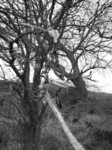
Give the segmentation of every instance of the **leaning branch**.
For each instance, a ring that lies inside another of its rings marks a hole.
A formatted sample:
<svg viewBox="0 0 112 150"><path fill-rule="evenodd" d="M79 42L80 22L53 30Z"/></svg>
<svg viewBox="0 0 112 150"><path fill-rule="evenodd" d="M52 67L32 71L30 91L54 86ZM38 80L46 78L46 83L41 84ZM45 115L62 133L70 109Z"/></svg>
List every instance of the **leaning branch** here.
<svg viewBox="0 0 112 150"><path fill-rule="evenodd" d="M55 116L56 116L61 125L63 129L71 144L75 150L85 150L83 147L77 140L72 133L64 120L63 116L61 114L58 109L53 102L53 101L50 96L48 92L46 92L46 99Z"/></svg>
<svg viewBox="0 0 112 150"><path fill-rule="evenodd" d="M75 150L85 150L83 147L77 140L72 133L64 120L64 119L60 112L53 102L53 101L48 92L46 92L45 97L46 100L48 104L52 110L54 114L60 123L63 129L63 130L68 138L71 144ZM44 75L46 76L41 79L41 81L39 88L40 86L41 88L45 86L44 85L47 74Z"/></svg>

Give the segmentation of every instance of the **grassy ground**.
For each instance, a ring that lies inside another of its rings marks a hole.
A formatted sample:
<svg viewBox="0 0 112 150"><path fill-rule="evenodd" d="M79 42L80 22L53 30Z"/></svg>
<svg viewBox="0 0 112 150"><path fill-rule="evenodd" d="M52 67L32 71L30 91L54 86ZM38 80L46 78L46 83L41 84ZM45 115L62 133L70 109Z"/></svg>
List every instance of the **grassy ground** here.
<svg viewBox="0 0 112 150"><path fill-rule="evenodd" d="M97 93L89 92L89 95L87 100L83 100L79 98L80 94L72 87L68 89L64 88L62 89L59 94L59 99L61 100L63 108L61 109L60 110L67 124L76 138L83 144L86 150L112 150L112 94L101 93ZM46 114L42 128L42 144L41 150L72 150L72 148L61 127L61 126L58 121L55 117L52 112L48 107L46 111ZM3 144L5 145L0 147L1 150L21 150L21 143L20 143L15 140L11 140L11 135L14 130L10 128L11 133L9 130L5 130L5 135L4 139L7 144ZM49 91L53 96L55 93L59 88L58 86L54 85L52 85L49 90ZM1 113L3 109L4 111L8 110L10 104L9 101L5 101L5 103L4 108L1 109ZM8 122L7 118L4 123L3 117L4 116L0 115L0 124L2 121L1 127ZM1 100L3 97L6 99L12 99L11 97L7 96L5 98L2 92L1 96ZM1 130L0 131L3 131L3 128L0 128ZM14 114L13 112L10 113ZM8 137L9 139L6 138Z"/></svg>
<svg viewBox="0 0 112 150"><path fill-rule="evenodd" d="M62 90L59 95L60 100L62 101L63 109L61 109L61 113L62 113L67 123L71 130L74 134L77 139L83 144L86 149L87 150L112 150L112 94L102 93L93 92L89 92L89 95L87 100L83 100L79 98L80 95L72 88L70 88L67 93L66 89L62 89ZM54 122L54 118L50 118L47 123L46 126L46 131L47 135L51 135L61 142L62 145L64 145L64 149L72 149L68 141L64 135L59 125L56 119ZM57 90L56 88L55 86L55 90ZM53 132L50 131L52 130Z"/></svg>

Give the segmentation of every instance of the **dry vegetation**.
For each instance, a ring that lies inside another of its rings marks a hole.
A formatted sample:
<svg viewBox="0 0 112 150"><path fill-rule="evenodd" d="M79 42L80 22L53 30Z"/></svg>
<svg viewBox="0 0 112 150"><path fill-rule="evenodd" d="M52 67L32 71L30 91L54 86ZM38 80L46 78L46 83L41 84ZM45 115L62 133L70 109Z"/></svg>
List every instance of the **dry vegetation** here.
<svg viewBox="0 0 112 150"><path fill-rule="evenodd" d="M86 150L111 150L112 148L112 108L112 95L110 94L111 95L104 93L95 93L89 92L89 97L87 100L83 101L80 99L77 103L76 100L77 95L78 97L77 91L74 95L73 91L73 87L68 90L68 94L64 91L67 89L62 89L59 96L62 102L63 107L64 108L60 110L72 132L78 140L79 141L83 144ZM16 99L12 93L10 92L5 92L9 90L5 88L4 88L4 90L2 90L1 89L0 100L4 98L4 102L3 107L0 108L0 142L1 150L22 150L23 145L24 141L24 138L22 130L22 121L19 119L22 117L24 118L23 114L20 115L20 113L17 109L17 105L20 108L16 101ZM72 150L72 148L68 140L65 136L61 127L58 121L55 117L51 110L47 107L42 127L41 140L41 149L44 150ZM54 86L54 88L50 89L49 92L55 93L58 88L58 87ZM18 120L18 125L17 123L15 120ZM12 104L12 100L13 98L13 102ZM15 101L15 106L14 104Z"/></svg>

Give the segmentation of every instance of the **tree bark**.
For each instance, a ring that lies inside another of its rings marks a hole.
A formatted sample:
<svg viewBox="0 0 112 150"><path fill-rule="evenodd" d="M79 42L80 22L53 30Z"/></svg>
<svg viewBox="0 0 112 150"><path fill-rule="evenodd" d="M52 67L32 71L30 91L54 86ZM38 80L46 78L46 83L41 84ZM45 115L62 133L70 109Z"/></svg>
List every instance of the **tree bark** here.
<svg viewBox="0 0 112 150"><path fill-rule="evenodd" d="M41 137L40 139L41 135L41 124L39 124L41 123L37 124L36 134L34 135L33 131L32 131L30 126L30 130L26 132L28 133L25 135L26 140L25 138L24 142L25 144L23 150L39 150L40 148L40 143Z"/></svg>
<svg viewBox="0 0 112 150"><path fill-rule="evenodd" d="M29 117L29 121L24 123L23 126L24 126L23 129L24 141L24 145L23 150L39 150L40 144L39 145L40 141L41 133L41 128L43 116L41 118L39 114L39 109L40 109L38 105L39 105L39 101L35 102L34 100L33 102L33 98L31 94L31 91L25 90L24 93L25 91L24 96L24 101L23 106L28 117Z"/></svg>
<svg viewBox="0 0 112 150"><path fill-rule="evenodd" d="M29 123L24 124L24 132L23 130L24 136L24 142L25 144L23 150L39 150L40 148L41 132L41 128L43 117L40 119L37 113L35 113L32 111L29 116L30 118L30 123L28 124Z"/></svg>
<svg viewBox="0 0 112 150"><path fill-rule="evenodd" d="M81 76L76 78L71 79L71 80L76 87L77 92L78 90L79 96L81 96L81 97L86 99L88 94L87 91L85 83Z"/></svg>

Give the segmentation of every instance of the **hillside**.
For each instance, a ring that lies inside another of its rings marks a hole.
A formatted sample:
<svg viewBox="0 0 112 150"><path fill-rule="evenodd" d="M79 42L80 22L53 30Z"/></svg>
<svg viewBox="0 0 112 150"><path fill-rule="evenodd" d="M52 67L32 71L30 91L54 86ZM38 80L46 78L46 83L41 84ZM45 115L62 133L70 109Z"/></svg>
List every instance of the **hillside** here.
<svg viewBox="0 0 112 150"><path fill-rule="evenodd" d="M80 97L80 93L78 93L74 87L69 87L68 89L63 87L59 94L59 99L61 100L63 108L61 111L65 119L68 123L71 128L72 131L79 141L85 145L86 149L87 150L111 150L112 148L112 94L95 92L88 91L88 98L85 100L81 99ZM49 89L50 91L55 93L58 88L60 87L55 85L54 88ZM53 86L52 84L51 88ZM51 90L53 89L54 91Z"/></svg>
<svg viewBox="0 0 112 150"><path fill-rule="evenodd" d="M62 103L62 108L60 110L65 120L70 128L72 132L79 141L83 144L86 149L87 150L111 150L112 148L112 94L92 92L88 91L88 99L84 99L80 98L80 93L78 93L74 87L65 88L51 83L48 90L51 95L51 96L55 96L55 94L61 87L61 89L58 94L59 98ZM24 118L24 114L21 110L21 114L15 109L17 106L21 109L20 103L15 97L14 93L11 92L10 87L10 83L6 85L2 82L1 81L0 88L0 103L4 98L3 105L0 110L0 136L3 131L4 135L4 141L5 141L7 146L7 150L21 150L21 144L20 139L22 139L20 126L17 125L15 120L19 119ZM54 150L52 149L59 150L72 150L72 148L70 144L66 138L59 123L51 111L48 106L46 113L43 125L42 134L42 142L43 150ZM13 128L9 127L13 125ZM19 142L17 142L17 139L19 139ZM13 149L11 145L13 145Z"/></svg>

